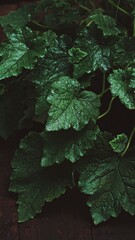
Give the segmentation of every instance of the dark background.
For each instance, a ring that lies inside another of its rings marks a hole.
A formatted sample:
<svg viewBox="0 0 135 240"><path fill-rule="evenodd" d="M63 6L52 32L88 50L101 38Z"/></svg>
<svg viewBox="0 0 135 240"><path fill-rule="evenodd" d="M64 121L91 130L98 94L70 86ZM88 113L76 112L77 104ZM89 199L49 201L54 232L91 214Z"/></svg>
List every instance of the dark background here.
<svg viewBox="0 0 135 240"><path fill-rule="evenodd" d="M0 3L0 5L11 4L17 4L23 2L22 1L18 0L1 0ZM25 3L30 2L30 0L23 0L24 3L25 2L27 2ZM33 1L31 1L31 2L32 2Z"/></svg>

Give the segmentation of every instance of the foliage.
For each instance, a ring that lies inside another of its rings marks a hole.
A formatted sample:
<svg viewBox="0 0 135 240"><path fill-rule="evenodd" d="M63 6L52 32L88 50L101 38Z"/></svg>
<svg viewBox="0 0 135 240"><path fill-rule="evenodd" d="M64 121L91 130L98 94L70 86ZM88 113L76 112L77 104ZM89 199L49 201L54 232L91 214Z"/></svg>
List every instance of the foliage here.
<svg viewBox="0 0 135 240"><path fill-rule="evenodd" d="M117 217L123 209L131 214L135 214L135 151L134 140L135 126L129 126L130 133L126 129L122 132L107 129L108 123L106 119L103 127L102 121L111 110L115 100L115 106L122 107L127 115L132 113L132 119L135 109L135 21L134 17L135 7L134 1L122 1L118 4L114 1L101 1L100 5L95 3L97 1L65 0L43 0L36 3L26 5L14 12L0 18L0 22L6 38L0 45L0 137L6 140L16 131L27 128L28 135L21 139L19 147L16 151L12 163L11 181L9 190L18 194L18 220L22 222L32 218L42 210L43 205L59 197L69 189L76 187L86 195L87 203L95 225L112 217ZM40 127L40 132L36 127L36 122ZM109 121L110 126L113 122L113 117ZM103 111L107 105L107 110ZM117 123L122 120L117 119Z"/></svg>

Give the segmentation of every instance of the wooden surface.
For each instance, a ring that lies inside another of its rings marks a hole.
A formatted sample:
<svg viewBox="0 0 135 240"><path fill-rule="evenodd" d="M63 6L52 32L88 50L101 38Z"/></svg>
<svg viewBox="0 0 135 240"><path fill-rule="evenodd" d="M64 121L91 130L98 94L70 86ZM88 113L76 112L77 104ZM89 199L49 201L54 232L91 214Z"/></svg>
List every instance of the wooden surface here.
<svg viewBox="0 0 135 240"><path fill-rule="evenodd" d="M97 226L93 224L87 207L85 206L84 199L76 190L68 192L66 195L56 200L52 203L47 204L42 213L37 215L35 219L25 222L27 223L18 224L17 219L17 207L16 202L17 196L14 194L8 192L9 179L11 172L11 165L10 163L13 156L15 150L19 143L20 135L13 135L7 142L0 141L0 240L135 240L135 217L130 216L126 213L122 213L118 219L112 219L105 223L103 223Z"/></svg>

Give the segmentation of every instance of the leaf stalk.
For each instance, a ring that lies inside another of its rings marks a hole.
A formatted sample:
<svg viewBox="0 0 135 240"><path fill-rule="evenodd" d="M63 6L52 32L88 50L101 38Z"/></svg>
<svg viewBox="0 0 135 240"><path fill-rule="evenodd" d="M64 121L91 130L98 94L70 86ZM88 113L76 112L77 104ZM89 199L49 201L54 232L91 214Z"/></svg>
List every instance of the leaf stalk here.
<svg viewBox="0 0 135 240"><path fill-rule="evenodd" d="M118 10L129 16L131 16L130 13L129 13L118 5L111 0L108 0L109 3L113 6L117 8L117 10Z"/></svg>
<svg viewBox="0 0 135 240"><path fill-rule="evenodd" d="M133 137L135 133L135 125L134 128L132 130L130 135L126 146L124 150L121 155L123 157L126 153L129 148L130 145Z"/></svg>
<svg viewBox="0 0 135 240"><path fill-rule="evenodd" d="M110 111L112 106L113 100L114 102L115 97L112 97L111 102L110 100L109 106L107 110L108 111L106 111L98 117L98 120L102 118L107 115Z"/></svg>
<svg viewBox="0 0 135 240"><path fill-rule="evenodd" d="M47 27L46 26L39 23L33 20L33 21L30 22L36 25L36 26L42 28L47 29Z"/></svg>
<svg viewBox="0 0 135 240"><path fill-rule="evenodd" d="M133 26L133 37L135 37L135 17L134 15Z"/></svg>

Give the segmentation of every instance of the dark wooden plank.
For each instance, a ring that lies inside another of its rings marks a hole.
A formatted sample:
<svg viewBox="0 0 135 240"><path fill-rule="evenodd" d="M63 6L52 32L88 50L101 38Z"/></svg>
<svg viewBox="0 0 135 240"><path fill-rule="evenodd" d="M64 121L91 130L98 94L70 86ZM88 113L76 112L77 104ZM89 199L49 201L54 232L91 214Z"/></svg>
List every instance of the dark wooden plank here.
<svg viewBox="0 0 135 240"><path fill-rule="evenodd" d="M78 194L76 193L67 193L66 196L61 197L61 199L56 200L52 203L49 204L44 208L43 213L39 214L34 220L26 222L27 223L20 224L20 240L26 240L24 239L35 240L73 240L77 239L78 240L93 240L92 238L90 221L88 220L87 215L87 213L85 217L86 209L78 198Z"/></svg>
<svg viewBox="0 0 135 240"><path fill-rule="evenodd" d="M129 226L120 225L122 226L118 225L118 226L109 225L111 226L106 225L105 227L102 226L98 226L98 228L96 228L96 230L94 234L94 240L121 240L119 239L126 240L135 240L135 225Z"/></svg>
<svg viewBox="0 0 135 240"><path fill-rule="evenodd" d="M65 213L64 211L61 217L61 221L63 240L73 239L84 240L92 240L91 229L92 228L89 222L90 221L83 221L85 220L77 215L65 215ZM79 208L78 211L80 211Z"/></svg>
<svg viewBox="0 0 135 240"><path fill-rule="evenodd" d="M17 222L17 210L15 202L15 200L10 198L1 198L0 201L0 239L3 240L19 240L19 230Z"/></svg>
<svg viewBox="0 0 135 240"><path fill-rule="evenodd" d="M15 198L11 196L13 195L9 193L8 194L9 180L11 169L10 163L13 156L13 146L6 144L5 143L1 141L0 144L0 240L19 240L19 232L17 220L17 208L15 200Z"/></svg>
<svg viewBox="0 0 135 240"><path fill-rule="evenodd" d="M100 224L97 226L93 226L93 236L94 240L135 240L135 217L133 217L125 213L123 213L116 219L112 219L107 221L107 222Z"/></svg>

